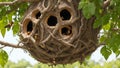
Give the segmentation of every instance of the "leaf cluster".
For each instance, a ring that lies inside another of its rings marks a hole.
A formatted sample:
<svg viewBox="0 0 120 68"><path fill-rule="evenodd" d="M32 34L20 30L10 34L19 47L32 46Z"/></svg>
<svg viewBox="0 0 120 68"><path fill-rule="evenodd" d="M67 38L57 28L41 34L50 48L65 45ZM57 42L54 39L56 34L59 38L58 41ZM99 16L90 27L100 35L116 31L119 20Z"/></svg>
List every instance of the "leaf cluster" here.
<svg viewBox="0 0 120 68"><path fill-rule="evenodd" d="M17 4L9 5L0 6L1 10L0 8L0 30L4 38L5 32L6 34L6 29L7 29L7 31L11 29L12 29L14 34L17 34L19 30L19 23L23 16L25 11L26 11L29 5L29 3L15 3ZM7 28L5 28L5 26L11 23L12 21L14 25L15 26L11 26L11 28ZM4 2L8 1L6 2L10 1L10 0L4 0ZM3 0L0 0L0 2L3 2ZM12 1L14 0L11 0Z"/></svg>
<svg viewBox="0 0 120 68"><path fill-rule="evenodd" d="M120 61L118 58L116 61L112 61L107 63L105 62L106 63L102 63L102 65L93 61L87 60L82 64L81 64L78 62L72 63L74 64L60 65L52 66L45 64L39 63L35 63L37 64L31 65L28 61L24 60L21 60L16 63L9 61L8 62L5 66L5 68L120 68Z"/></svg>
<svg viewBox="0 0 120 68"><path fill-rule="evenodd" d="M103 44L107 46L104 46L101 50L102 55L106 58L104 59L107 59L109 57L112 52L114 52L116 54L116 58L120 53L120 0L107 0L105 1L109 1L109 5L105 7L104 6L105 0L98 0L100 1L94 0L81 0L79 4L79 9L81 9L83 14L86 19L88 19L92 17L93 16L97 17L96 18L96 19L93 26L95 28L101 27L101 30L99 34L99 43L105 43Z"/></svg>

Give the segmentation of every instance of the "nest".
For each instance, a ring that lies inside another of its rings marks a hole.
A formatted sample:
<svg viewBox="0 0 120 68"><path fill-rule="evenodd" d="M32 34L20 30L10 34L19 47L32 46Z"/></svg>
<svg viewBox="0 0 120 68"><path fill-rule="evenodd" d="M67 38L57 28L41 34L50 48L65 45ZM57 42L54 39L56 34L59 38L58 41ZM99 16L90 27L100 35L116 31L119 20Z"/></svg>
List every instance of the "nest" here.
<svg viewBox="0 0 120 68"><path fill-rule="evenodd" d="M95 29L93 27L93 23L95 19L95 17L94 16L89 19L88 20L83 17L81 10L78 10L78 6L79 0L40 0L40 2L38 3L33 3L29 8L25 14L23 19L21 22L21 28L20 32L22 40L21 41L23 42L24 46L35 59L43 63L58 64L65 64L72 63L76 61L78 61L82 62L85 58L85 57L89 55L98 47L97 42L97 36L99 32L99 28Z"/></svg>

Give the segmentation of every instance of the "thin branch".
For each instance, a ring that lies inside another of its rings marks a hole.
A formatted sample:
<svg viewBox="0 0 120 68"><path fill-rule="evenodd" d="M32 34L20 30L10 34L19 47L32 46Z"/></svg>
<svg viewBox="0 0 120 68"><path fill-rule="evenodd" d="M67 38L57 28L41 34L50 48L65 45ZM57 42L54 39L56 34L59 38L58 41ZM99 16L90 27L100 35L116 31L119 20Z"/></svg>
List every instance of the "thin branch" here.
<svg viewBox="0 0 120 68"><path fill-rule="evenodd" d="M1 46L0 49L4 48L6 46Z"/></svg>
<svg viewBox="0 0 120 68"><path fill-rule="evenodd" d="M102 8L103 8L103 12L102 15L106 14L107 9L110 4L110 1L112 0L107 0L105 1L104 2Z"/></svg>
<svg viewBox="0 0 120 68"><path fill-rule="evenodd" d="M105 9L110 5L110 1L112 0L106 0L103 5L103 9Z"/></svg>
<svg viewBox="0 0 120 68"><path fill-rule="evenodd" d="M12 8L11 9L6 11L6 13L5 14L10 14L11 12L13 12L13 11L17 11L17 9L20 7L21 4L14 5L14 7ZM18 6L19 5L19 6Z"/></svg>
<svg viewBox="0 0 120 68"><path fill-rule="evenodd" d="M14 44L3 41L0 40L0 44L6 46L16 48L25 48L23 46L19 46L16 44Z"/></svg>
<svg viewBox="0 0 120 68"><path fill-rule="evenodd" d="M14 2L0 2L0 5L12 5L16 3L17 2L19 1L17 0L12 1Z"/></svg>
<svg viewBox="0 0 120 68"><path fill-rule="evenodd" d="M115 31L120 31L120 29L118 28L113 28L110 30Z"/></svg>
<svg viewBox="0 0 120 68"><path fill-rule="evenodd" d="M12 2L0 2L0 6L3 5L14 5L16 3L29 2L38 2L40 0L15 0Z"/></svg>

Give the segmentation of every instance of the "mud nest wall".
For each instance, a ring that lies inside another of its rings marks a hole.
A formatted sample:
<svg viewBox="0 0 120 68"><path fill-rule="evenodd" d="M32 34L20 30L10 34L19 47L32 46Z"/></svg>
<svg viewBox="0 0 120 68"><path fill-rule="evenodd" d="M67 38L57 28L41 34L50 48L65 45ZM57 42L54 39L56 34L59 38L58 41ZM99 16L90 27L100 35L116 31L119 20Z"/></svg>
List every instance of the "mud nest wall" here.
<svg viewBox="0 0 120 68"><path fill-rule="evenodd" d="M81 12L81 10L78 10L78 6L79 0L40 0L40 2L38 3L33 3L26 12L22 21L21 22L21 28L20 32L22 40L21 41L23 42L24 46L34 58L43 63L58 64L63 64L72 63L76 61L78 61L82 62L85 58L87 56L91 54L98 46L96 45L97 43L97 36L99 32L99 28L95 29L93 29L93 23L95 19L95 17L94 16L89 19L88 20L84 18Z"/></svg>

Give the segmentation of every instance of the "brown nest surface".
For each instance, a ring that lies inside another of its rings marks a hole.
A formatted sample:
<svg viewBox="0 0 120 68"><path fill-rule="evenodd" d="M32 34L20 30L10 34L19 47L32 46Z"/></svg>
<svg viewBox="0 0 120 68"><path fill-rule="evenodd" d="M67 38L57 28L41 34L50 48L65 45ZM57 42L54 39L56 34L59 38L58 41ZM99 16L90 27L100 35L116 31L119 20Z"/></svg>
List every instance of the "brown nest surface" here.
<svg viewBox="0 0 120 68"><path fill-rule="evenodd" d="M95 17L94 16L89 19L85 19L80 9L79 11L78 8L79 0L40 0L40 2L38 3L33 3L29 8L25 14L23 19L21 22L21 27L20 33L22 37L21 36L24 46L34 58L43 63L57 64L61 64L74 63L72 62L78 61L82 62L85 58L85 57L89 55L98 47L97 42L97 36L99 32L99 28L95 29L93 27L93 23L95 19Z"/></svg>

